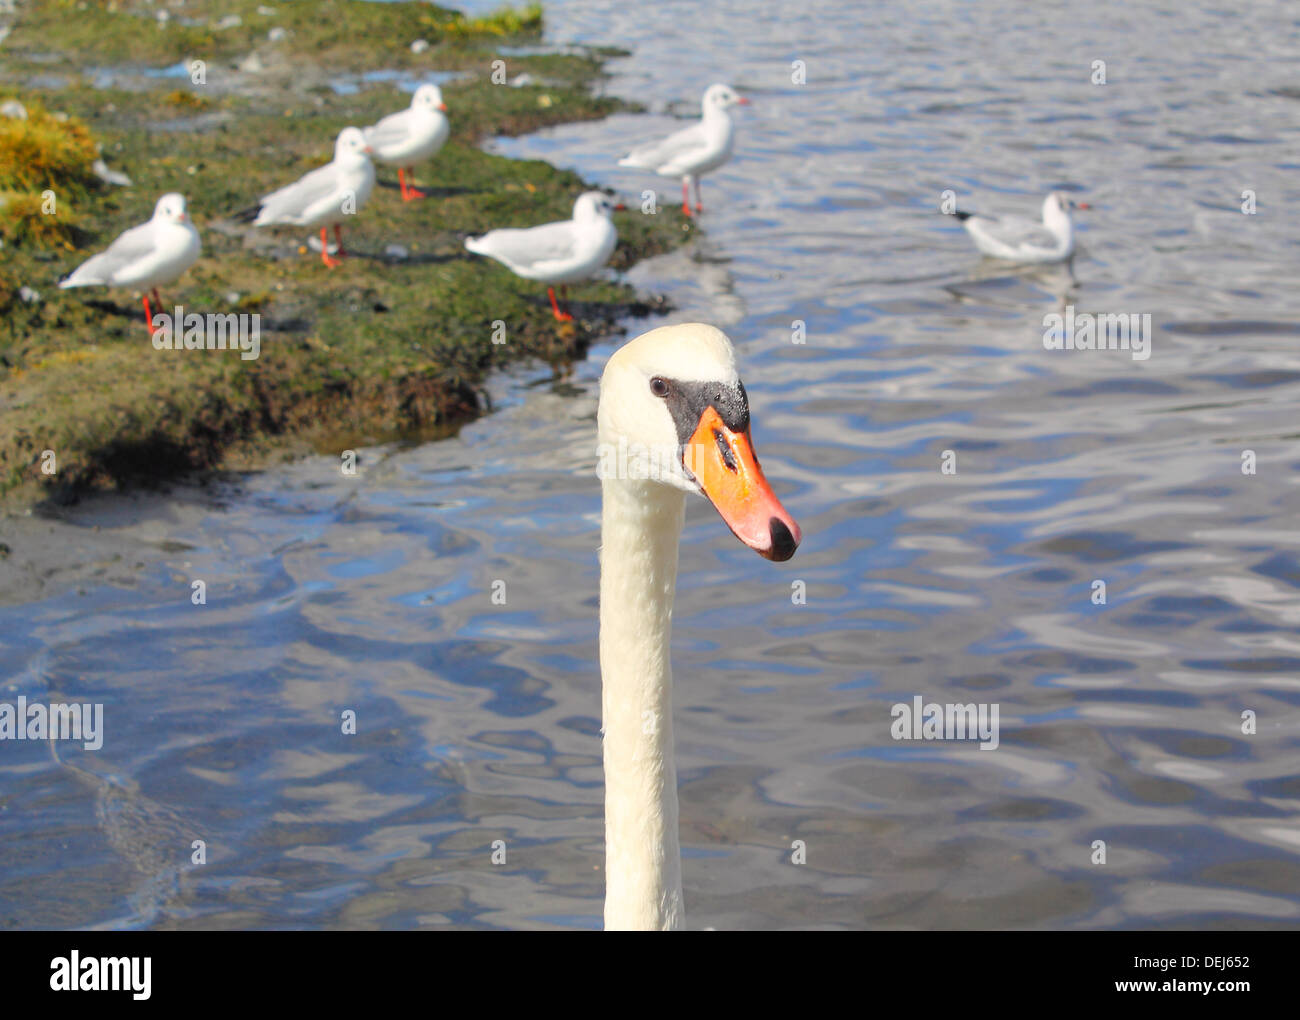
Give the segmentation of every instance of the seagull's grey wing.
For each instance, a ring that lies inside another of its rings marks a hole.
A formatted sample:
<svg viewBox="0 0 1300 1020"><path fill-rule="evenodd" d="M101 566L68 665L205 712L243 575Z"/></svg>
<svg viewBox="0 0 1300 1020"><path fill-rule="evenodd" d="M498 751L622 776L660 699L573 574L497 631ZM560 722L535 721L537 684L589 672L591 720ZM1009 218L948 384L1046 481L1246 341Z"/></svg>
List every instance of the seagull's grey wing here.
<svg viewBox="0 0 1300 1020"><path fill-rule="evenodd" d="M1028 246L1043 248L1054 248L1058 239L1040 222L1016 216L1008 216L996 217L977 214L985 233L1001 242L1013 247Z"/></svg>
<svg viewBox="0 0 1300 1020"><path fill-rule="evenodd" d="M154 252L156 245L151 223L145 223L129 229L122 234L104 251L94 256L72 273L60 286L67 287L110 282L120 271L146 258Z"/></svg>
<svg viewBox="0 0 1300 1020"><path fill-rule="evenodd" d="M654 169L680 161L697 151L702 151L708 148L709 143L701 124L697 123L674 133L661 140L638 147L620 162L623 165Z"/></svg>
<svg viewBox="0 0 1300 1020"><path fill-rule="evenodd" d="M576 249L576 240L571 221L562 221L525 229L501 229L492 231L479 240L477 247L480 252L517 266L526 267L548 262L565 260L573 256Z"/></svg>
<svg viewBox="0 0 1300 1020"><path fill-rule="evenodd" d="M364 129L364 135L367 143L377 151L405 141L408 135L411 111L409 108L383 118L374 125Z"/></svg>
<svg viewBox="0 0 1300 1020"><path fill-rule="evenodd" d="M336 167L331 163L310 172L295 182L265 196L262 200L262 212L257 222L264 223L285 218L298 218L311 207L330 198L338 189L339 179Z"/></svg>

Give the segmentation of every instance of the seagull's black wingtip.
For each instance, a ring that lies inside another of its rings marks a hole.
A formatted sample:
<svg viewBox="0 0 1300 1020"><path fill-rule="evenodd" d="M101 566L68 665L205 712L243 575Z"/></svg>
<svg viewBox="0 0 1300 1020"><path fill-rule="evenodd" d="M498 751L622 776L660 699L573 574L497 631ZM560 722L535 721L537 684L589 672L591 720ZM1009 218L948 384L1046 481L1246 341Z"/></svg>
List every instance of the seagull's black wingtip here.
<svg viewBox="0 0 1300 1020"><path fill-rule="evenodd" d="M976 214L966 211L957 210L952 213L957 219L963 221L970 218Z"/></svg>

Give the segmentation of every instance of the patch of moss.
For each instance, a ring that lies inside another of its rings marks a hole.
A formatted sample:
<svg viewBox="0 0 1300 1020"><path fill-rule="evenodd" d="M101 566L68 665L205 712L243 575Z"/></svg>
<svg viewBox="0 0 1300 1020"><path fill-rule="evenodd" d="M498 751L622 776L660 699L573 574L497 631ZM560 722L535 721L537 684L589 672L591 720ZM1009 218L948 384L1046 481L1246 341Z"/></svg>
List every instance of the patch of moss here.
<svg viewBox="0 0 1300 1020"><path fill-rule="evenodd" d="M0 238L9 244L70 245L79 234L72 207L78 199L83 199L99 185L92 168L98 152L88 126L78 118L52 113L42 104L29 98L25 104L26 118L0 117Z"/></svg>
<svg viewBox="0 0 1300 1020"><path fill-rule="evenodd" d="M543 27L543 10L540 3L529 3L522 8L503 7L487 15L473 18L459 12L451 12L452 16L438 26L440 31L448 37L459 38L472 38L485 35L506 36L540 34Z"/></svg>
<svg viewBox="0 0 1300 1020"><path fill-rule="evenodd" d="M492 14L475 18L429 3L376 3L369 0L315 0L267 5L264 0L172 0L164 6L141 0L44 0L19 7L19 18L5 46L7 54L28 55L56 52L92 65L136 64L167 66L181 60L229 61L270 43L269 33L277 27L285 32L282 44L299 52L309 52L320 62L340 69L357 70L409 65L415 60L407 45L422 38L434 49L464 49L464 45L513 37L534 38L542 28L542 9L534 2L521 9L506 7Z"/></svg>

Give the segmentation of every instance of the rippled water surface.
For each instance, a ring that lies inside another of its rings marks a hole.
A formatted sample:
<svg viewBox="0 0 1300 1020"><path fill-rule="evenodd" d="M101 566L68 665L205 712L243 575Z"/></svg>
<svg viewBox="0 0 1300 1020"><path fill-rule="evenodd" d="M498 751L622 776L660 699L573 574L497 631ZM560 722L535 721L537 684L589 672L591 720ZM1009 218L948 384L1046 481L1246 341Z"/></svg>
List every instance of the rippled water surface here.
<svg viewBox="0 0 1300 1020"><path fill-rule="evenodd" d="M692 927L1101 927L1296 926L1300 921L1300 491L1300 289L1296 288L1300 97L1296 11L1285 5L852 3L841 0L631 4L583 0L549 5L547 42L626 46L607 87L651 110L499 144L509 153L568 165L635 201L647 186L673 202L677 185L613 165L630 145L694 111L704 85L729 80L755 101L740 117L736 159L705 182L705 235L684 252L636 268L634 283L727 330L740 350L762 464L807 537L794 561L773 566L741 547L701 499L689 507L674 633L685 891ZM449 440L363 451L358 477L342 478L335 457L312 458L211 489L90 501L61 523L7 521L0 537L18 550L43 549L30 569L11 556L0 623L5 699L102 701L108 734L100 752L12 743L0 747L0 924L15 926L409 926L598 927L603 887L596 599L595 387L609 344L562 382L530 367L493 382L497 411ZM1089 202L1074 270L1019 271L981 260L939 202L948 188L967 206L1033 214L1052 187ZM1000 706L1001 746L891 740L891 706L915 698ZM1081 311L1150 314L1153 355L1043 350L1043 316L1069 303ZM205 867L178 869L196 838L209 848ZM207 606L190 605L192 579L207 582ZM356 711L358 735L340 734L343 711ZM492 841L505 840L507 864L491 864ZM807 864L790 863L792 841L805 841Z"/></svg>

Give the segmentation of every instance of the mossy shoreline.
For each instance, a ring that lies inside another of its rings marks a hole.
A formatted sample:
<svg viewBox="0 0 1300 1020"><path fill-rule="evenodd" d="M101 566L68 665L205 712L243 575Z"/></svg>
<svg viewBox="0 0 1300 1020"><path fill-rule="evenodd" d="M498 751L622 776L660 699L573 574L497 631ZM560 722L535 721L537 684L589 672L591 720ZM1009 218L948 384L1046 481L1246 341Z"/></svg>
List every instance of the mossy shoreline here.
<svg viewBox="0 0 1300 1020"><path fill-rule="evenodd" d="M576 323L554 323L543 288L463 251L463 237L499 226L518 226L567 217L585 182L544 162L510 160L481 151L484 138L525 133L556 123L604 117L626 106L597 94L606 51L517 54L539 38L541 11L530 7L475 20L429 4L326 0L308 5L202 0L106 3L49 0L21 7L0 51L0 102L13 98L30 108L28 124L64 125L75 135L72 161L84 160L86 131L111 169L131 176L129 189L102 183L78 163L65 181L53 165L42 180L8 180L0 167L0 503L13 508L229 466L245 468L310 449L449 431L483 411L482 382L492 370L529 358L563 366L627 318L657 310L624 284L597 280L571 288ZM376 72L422 79L441 73L453 134L437 159L416 169L415 181L430 197L403 204L392 168L379 167L379 188L342 234L350 257L332 271L302 246L311 232L297 228L252 229L231 218L266 192L329 160L340 128L367 124L409 104L409 93L390 83L370 83ZM260 314L261 352L255 361L229 351L155 351L137 295L121 289L58 290L56 281L126 228L148 219L159 194L184 192L205 247L198 264L162 294L167 311ZM679 245L694 227L670 206L654 216L619 213L615 270ZM52 190L58 205L52 216L31 204ZM176 73L201 60L204 82ZM493 343L494 322L504 323L504 343Z"/></svg>

